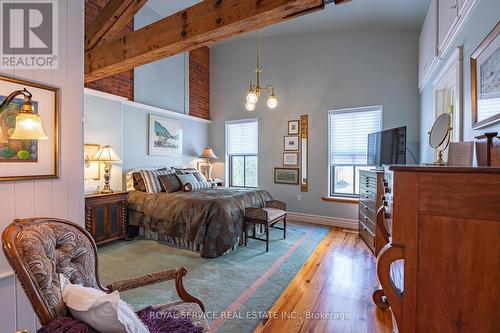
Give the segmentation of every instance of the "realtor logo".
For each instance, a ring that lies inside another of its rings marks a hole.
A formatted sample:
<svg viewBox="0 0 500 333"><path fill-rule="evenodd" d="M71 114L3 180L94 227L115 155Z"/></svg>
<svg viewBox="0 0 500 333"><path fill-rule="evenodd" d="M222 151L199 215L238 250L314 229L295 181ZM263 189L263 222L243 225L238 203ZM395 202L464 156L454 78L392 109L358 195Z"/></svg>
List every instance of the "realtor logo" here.
<svg viewBox="0 0 500 333"><path fill-rule="evenodd" d="M0 30L0 68L5 69L57 69L58 34L57 16L57 1L52 1L0 0Z"/></svg>

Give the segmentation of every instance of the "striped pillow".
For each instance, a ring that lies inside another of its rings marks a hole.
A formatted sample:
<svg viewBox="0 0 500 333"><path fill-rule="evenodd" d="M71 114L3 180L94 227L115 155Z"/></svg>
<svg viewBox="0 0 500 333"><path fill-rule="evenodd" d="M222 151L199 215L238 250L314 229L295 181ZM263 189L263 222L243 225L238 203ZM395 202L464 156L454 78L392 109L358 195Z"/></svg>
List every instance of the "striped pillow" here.
<svg viewBox="0 0 500 333"><path fill-rule="evenodd" d="M158 176L163 175L172 174L173 172L169 169L161 169L159 170L141 170L140 173L144 181L145 186L147 194L148 193L156 193L164 191L164 190Z"/></svg>
<svg viewBox="0 0 500 333"><path fill-rule="evenodd" d="M186 192L191 192L201 190L206 190L211 189L213 188L213 184L208 182L189 182L183 185L183 190Z"/></svg>

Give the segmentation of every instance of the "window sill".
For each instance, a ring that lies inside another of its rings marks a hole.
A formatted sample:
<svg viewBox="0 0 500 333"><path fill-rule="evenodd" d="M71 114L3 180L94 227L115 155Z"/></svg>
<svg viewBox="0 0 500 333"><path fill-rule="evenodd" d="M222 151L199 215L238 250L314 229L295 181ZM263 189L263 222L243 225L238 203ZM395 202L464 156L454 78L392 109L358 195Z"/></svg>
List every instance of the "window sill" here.
<svg viewBox="0 0 500 333"><path fill-rule="evenodd" d="M331 202L348 203L353 204L358 204L359 202L359 198L351 197L332 196L326 196L322 197L323 202L324 201Z"/></svg>

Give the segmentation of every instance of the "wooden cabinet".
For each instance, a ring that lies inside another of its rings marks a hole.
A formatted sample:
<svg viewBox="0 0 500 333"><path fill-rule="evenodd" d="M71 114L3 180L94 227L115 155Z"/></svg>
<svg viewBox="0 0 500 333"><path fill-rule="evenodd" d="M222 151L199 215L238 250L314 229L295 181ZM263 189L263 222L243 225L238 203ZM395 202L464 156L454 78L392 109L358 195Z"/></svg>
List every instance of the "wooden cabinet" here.
<svg viewBox="0 0 500 333"><path fill-rule="evenodd" d="M382 289L377 289L373 295L375 303L382 308L390 306L393 314L395 331L407 333L418 332L500 332L500 322L497 318L500 307L500 268L500 208L497 191L500 187L500 168L413 166L394 166L387 169L385 176L387 206L380 206L388 215L376 223L387 233L387 243L381 250L377 258L377 273Z"/></svg>
<svg viewBox="0 0 500 333"><path fill-rule="evenodd" d="M381 182L383 177L383 171L374 171L361 170L359 176L359 188L360 196L358 218L358 229L360 237L364 240L371 250L377 255L380 247L386 244L384 244L377 246L376 235L376 219L378 206L381 206L382 190Z"/></svg>
<svg viewBox="0 0 500 333"><path fill-rule="evenodd" d="M116 192L109 194L103 194L87 195L85 198L85 227L92 235L98 245L118 239L126 238L127 234L127 192Z"/></svg>
<svg viewBox="0 0 500 333"><path fill-rule="evenodd" d="M437 20L438 0L431 0L428 9L419 39L419 87L422 88L425 84L437 63L438 58L437 37L437 33L438 29L437 25L438 21Z"/></svg>
<svg viewBox="0 0 500 333"><path fill-rule="evenodd" d="M431 0L426 15L419 39L419 90L423 89L434 72L441 59L445 57L447 52L466 21L474 6L478 0Z"/></svg>

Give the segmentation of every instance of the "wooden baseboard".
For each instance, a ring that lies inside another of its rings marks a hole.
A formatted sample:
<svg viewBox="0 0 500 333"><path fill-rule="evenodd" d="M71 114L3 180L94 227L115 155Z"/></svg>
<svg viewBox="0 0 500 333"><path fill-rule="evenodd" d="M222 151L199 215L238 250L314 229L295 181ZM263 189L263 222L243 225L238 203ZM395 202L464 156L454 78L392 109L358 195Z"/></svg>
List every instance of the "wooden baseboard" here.
<svg viewBox="0 0 500 333"><path fill-rule="evenodd" d="M356 220L346 219L324 216L309 214L291 212L287 212L287 219L290 221L294 221L308 223L324 225L329 226L350 229L358 229L358 221Z"/></svg>

